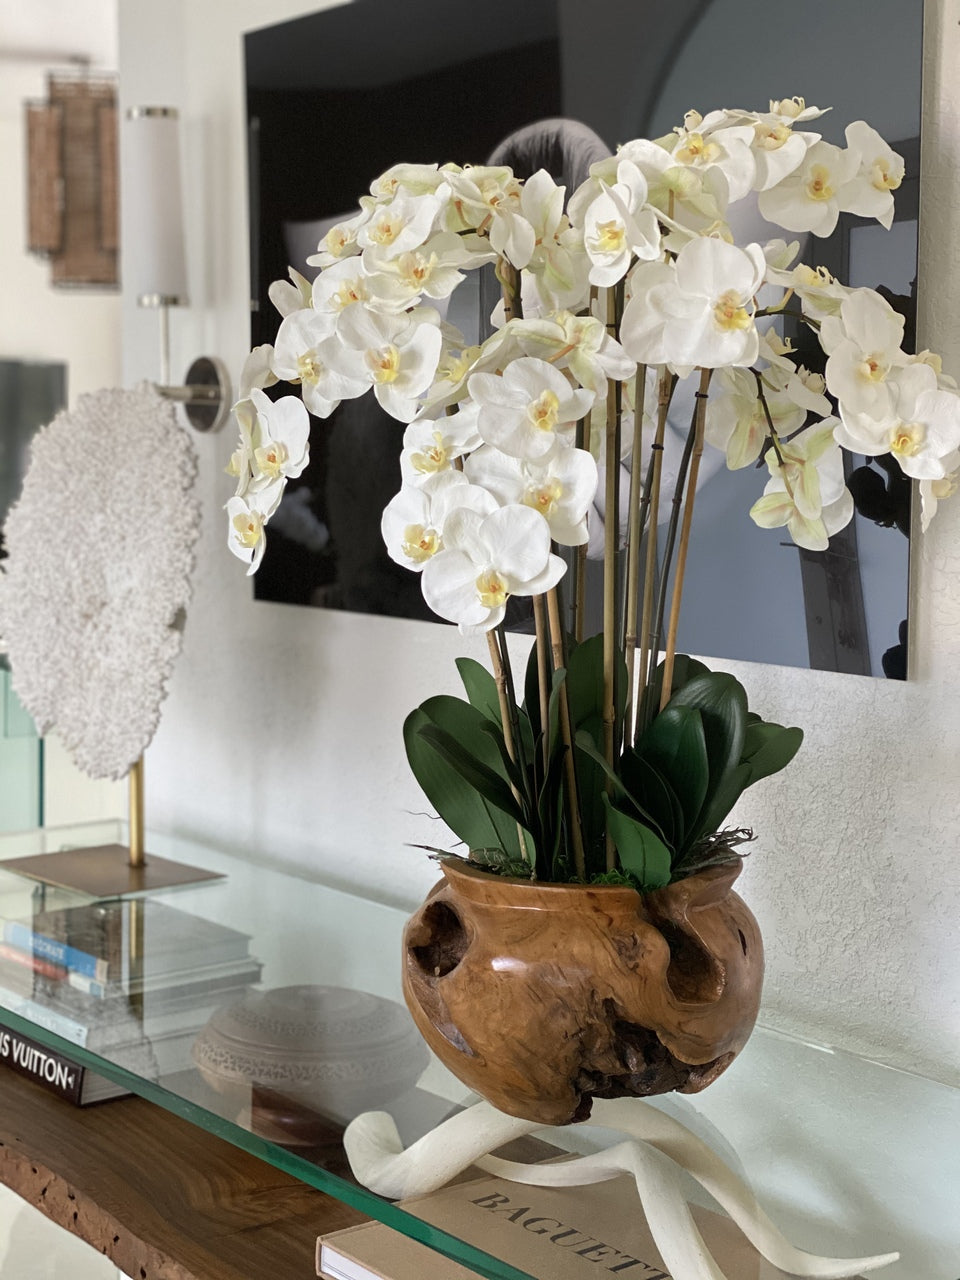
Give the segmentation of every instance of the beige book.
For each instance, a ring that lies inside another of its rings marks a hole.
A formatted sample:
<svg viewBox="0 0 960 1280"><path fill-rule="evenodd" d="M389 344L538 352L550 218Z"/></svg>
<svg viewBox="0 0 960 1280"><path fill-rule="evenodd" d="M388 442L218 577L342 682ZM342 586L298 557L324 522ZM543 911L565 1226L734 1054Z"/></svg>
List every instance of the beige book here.
<svg viewBox="0 0 960 1280"><path fill-rule="evenodd" d="M527 1186L492 1177L448 1186L432 1194L401 1202L400 1207L539 1280L671 1280L647 1227L632 1177L626 1175L603 1183L564 1189ZM328 1280L477 1280L478 1273L379 1223L371 1222L319 1237L317 1245L317 1273ZM787 1274L764 1260L753 1248L736 1225L726 1216L693 1206L692 1213L707 1247L724 1273L735 1280L786 1280Z"/></svg>

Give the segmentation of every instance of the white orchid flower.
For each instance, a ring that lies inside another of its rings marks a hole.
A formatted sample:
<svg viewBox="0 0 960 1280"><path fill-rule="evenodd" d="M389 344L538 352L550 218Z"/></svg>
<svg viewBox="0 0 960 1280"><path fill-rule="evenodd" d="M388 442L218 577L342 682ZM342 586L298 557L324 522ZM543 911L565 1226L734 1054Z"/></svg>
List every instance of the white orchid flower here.
<svg viewBox="0 0 960 1280"><path fill-rule="evenodd" d="M381 532L389 555L397 564L420 573L429 559L443 549L443 527L450 510L465 507L485 516L497 509L497 500L487 489L471 483L462 471L446 470L428 477L422 485L405 485L386 506L381 521Z"/></svg>
<svg viewBox="0 0 960 1280"><path fill-rule="evenodd" d="M587 514L596 492L598 480L597 464L591 454L582 449L566 448L558 450L544 462L525 461L511 456L490 445L483 445L465 461L465 472L472 482L490 492L501 505L522 504L533 508L547 520L553 541L566 546L582 545L588 540Z"/></svg>
<svg viewBox="0 0 960 1280"><path fill-rule="evenodd" d="M485 261L493 261L496 255L483 240L486 251L483 255L464 243L465 239L450 232L442 232L432 237L419 247L388 256L378 249L364 250L363 261L368 274L366 286L373 296L384 301L389 309L406 308L419 302L423 295L437 300L449 297L464 278L461 267L474 267Z"/></svg>
<svg viewBox="0 0 960 1280"><path fill-rule="evenodd" d="M225 469L227 474L237 479L236 496L241 497L245 495L254 477L254 437L259 431L259 426L256 408L249 396L239 401L232 409L239 429L239 441L237 447L232 454Z"/></svg>
<svg viewBox="0 0 960 1280"><path fill-rule="evenodd" d="M766 263L760 245L751 244L742 249L717 239L698 238L683 246L674 264L640 263L631 273L629 298L621 324L621 338L626 352L640 363L709 367L750 365L758 358L759 338L754 321L754 297L764 277Z"/></svg>
<svg viewBox="0 0 960 1280"><path fill-rule="evenodd" d="M751 146L754 140L753 130L749 126L727 125L711 132L709 128L702 130L702 120L699 128L690 129L685 126L676 130L668 145L675 163L697 170L719 170L726 180L729 201L734 202L743 198L754 186L756 175L756 161Z"/></svg>
<svg viewBox="0 0 960 1280"><path fill-rule="evenodd" d="M907 358L901 348L905 320L879 294L869 289L859 289L849 293L841 305L839 315L825 318L820 326L819 341L828 356L825 371L827 387L840 403L842 414L865 414L879 419L889 417L892 410L892 390L888 380L892 372L906 364Z"/></svg>
<svg viewBox="0 0 960 1280"><path fill-rule="evenodd" d="M816 551L826 550L831 536L849 523L854 511L853 499L844 482L842 453L833 436L838 420L831 418L807 428L789 442L779 445L783 463L772 447L764 457L771 475L762 497L751 507L750 516L762 528L786 527L797 546Z"/></svg>
<svg viewBox="0 0 960 1280"><path fill-rule="evenodd" d="M303 401L295 396L286 396L272 402L263 391L255 389L251 392L251 401L256 411L257 425L253 435L253 478L249 487L251 493L272 488L278 480L286 480L299 477L309 462L309 416Z"/></svg>
<svg viewBox="0 0 960 1280"><path fill-rule="evenodd" d="M369 385L361 358L356 352L344 347L333 331L334 316L310 310L301 310L291 314L282 322L278 332L273 360L273 369L277 376L287 381L300 381L304 405L310 412L321 418L329 417L342 400L356 397L364 393Z"/></svg>
<svg viewBox="0 0 960 1280"><path fill-rule="evenodd" d="M285 317L295 311L311 305L312 283L292 266L288 268L289 281L279 280L274 282L269 286L268 295L281 317Z"/></svg>
<svg viewBox="0 0 960 1280"><path fill-rule="evenodd" d="M843 195L843 210L860 216L875 218L886 230L891 227L894 215L894 192L901 184L904 174L904 160L882 138L878 133L863 121L856 121L847 126L845 133L848 146L859 158L859 169Z"/></svg>
<svg viewBox="0 0 960 1280"><path fill-rule="evenodd" d="M248 564L247 576L252 575L258 569L266 547L265 525L269 516L279 503L279 494L284 486L281 480L273 489L251 495L249 499L238 496L231 497L226 505L228 520L228 549L237 557Z"/></svg>
<svg viewBox="0 0 960 1280"><path fill-rule="evenodd" d="M558 186L546 170L541 169L532 175L524 185L521 195L521 213L534 229L535 247L521 280L523 311L524 316L541 316L558 308L580 309L588 294L588 276L589 263L584 261L583 238L579 229L572 227L563 211L564 187Z"/></svg>
<svg viewBox="0 0 960 1280"><path fill-rule="evenodd" d="M625 380L636 373L636 362L629 357L620 343L609 334L604 323L593 315L575 315L564 309L541 319L513 321L502 331L504 345L514 343L523 354L547 361L557 369L568 369L579 384L599 398L606 394L607 379ZM501 351L499 358L501 366L505 360Z"/></svg>
<svg viewBox="0 0 960 1280"><path fill-rule="evenodd" d="M429 238L442 205L441 197L434 194L415 196L401 189L389 203L378 206L357 233L357 242L362 250L376 249L381 261L418 248Z"/></svg>
<svg viewBox="0 0 960 1280"><path fill-rule="evenodd" d="M352 258L334 264L317 275L312 287L312 307L318 314L332 318L331 332L343 313L356 304L361 304L366 307L375 306L377 301L369 286L368 275L362 259Z"/></svg>
<svg viewBox="0 0 960 1280"><path fill-rule="evenodd" d="M793 122L784 120L781 116L771 112L757 119L753 125L752 149L756 167L754 190L765 191L777 185L801 166L810 148L822 139L820 134L803 131L797 131L792 128Z"/></svg>
<svg viewBox="0 0 960 1280"><path fill-rule="evenodd" d="M451 470L456 460L478 448L482 442L478 427L479 406L468 401L462 404L457 412L437 419L420 418L410 423L404 433L400 464L402 478L406 485L421 486L434 476Z"/></svg>
<svg viewBox="0 0 960 1280"><path fill-rule="evenodd" d="M252 349L244 362L240 375L238 400L243 401L249 397L251 389L268 387L274 385L278 379L273 369L274 347L269 344L263 344Z"/></svg>
<svg viewBox="0 0 960 1280"><path fill-rule="evenodd" d="M491 245L520 271L527 266L535 250L536 234L529 220L522 214L521 185L507 166L469 166L458 172L447 172L446 181L451 193L448 209L448 226L449 230L478 229L489 235Z"/></svg>
<svg viewBox="0 0 960 1280"><path fill-rule="evenodd" d="M550 552L550 529L545 519L529 506L513 505L500 508L485 517L469 509L458 508L450 512L444 526L444 549L427 561L421 576L422 591L427 604L437 615L459 624L461 633L469 635L488 631L502 623L510 596L543 594L557 584L565 571L564 561Z"/></svg>
<svg viewBox="0 0 960 1280"><path fill-rule="evenodd" d="M443 341L439 327L433 321L438 320L437 313L425 308L413 313L397 316L376 314L359 307L351 307L341 316L338 333L345 346L361 353L368 384L372 384L376 398L386 412L400 421L411 422L419 408L418 399L433 381Z"/></svg>
<svg viewBox="0 0 960 1280"><path fill-rule="evenodd" d="M804 314L812 319L819 321L828 316L839 314L843 301L853 292L851 288L840 283L823 267L812 268L805 264L798 264L791 269L781 269L777 263L768 260L766 280L792 290L801 301Z"/></svg>
<svg viewBox="0 0 960 1280"><path fill-rule="evenodd" d="M716 376L707 405L705 428L705 441L726 453L726 464L729 470L741 469L756 462L770 434L770 427L753 373L740 369L724 369ZM768 381L764 388L764 398L775 431L780 437L791 435L802 427L806 417L806 410L795 403L782 389L778 389Z"/></svg>
<svg viewBox="0 0 960 1280"><path fill-rule="evenodd" d="M943 459L945 474L941 478L920 480L919 486L921 501L921 530L925 533L938 508L939 502L952 497L960 486L960 452L954 452Z"/></svg>
<svg viewBox="0 0 960 1280"><path fill-rule="evenodd" d="M640 170L631 162L624 160L617 167L617 182L612 187L605 187L587 209L584 216L584 246L591 263L589 278L591 284L608 287L618 282L626 273L634 255L641 260L654 260L660 254L660 231L655 211L647 203L647 183Z"/></svg>
<svg viewBox="0 0 960 1280"><path fill-rule="evenodd" d="M850 413L841 407L841 421L836 430L836 438L841 446L871 456L892 452L905 474L920 480L937 480L946 477L949 456L960 447L960 396L955 391L938 388L936 373L928 365L915 363L898 370L889 383L892 405L891 416L879 420L871 415Z"/></svg>
<svg viewBox="0 0 960 1280"><path fill-rule="evenodd" d="M369 219L376 204L370 197L362 197L360 201L361 210L351 218L340 221L328 230L319 243L317 253L305 259L308 265L326 269L340 261L359 254L361 250L357 237L360 229Z"/></svg>
<svg viewBox="0 0 960 1280"><path fill-rule="evenodd" d="M515 457L532 460L544 459L554 451L559 443L572 441L576 422L588 413L595 400L593 391L575 388L561 371L545 361L531 357L522 357L508 364L502 376L486 373L474 373L468 380L469 395L479 407L479 429L483 439Z"/></svg>
<svg viewBox="0 0 960 1280"><path fill-rule="evenodd" d="M819 237L831 236L836 226L848 185L854 179L860 164L859 154L851 149L844 150L820 140L808 149L800 166L774 186L759 192L759 212L765 218L793 232L810 232Z"/></svg>
<svg viewBox="0 0 960 1280"><path fill-rule="evenodd" d="M769 100L769 114L785 122L797 123L804 122L821 117L828 112L830 108L821 109L814 106L807 107L805 99L799 95L788 99L778 100Z"/></svg>
<svg viewBox="0 0 960 1280"><path fill-rule="evenodd" d="M412 195L417 196L436 193L444 178L437 164L418 164L402 162L392 166L374 180L370 186L370 193L377 201L392 200L401 188Z"/></svg>

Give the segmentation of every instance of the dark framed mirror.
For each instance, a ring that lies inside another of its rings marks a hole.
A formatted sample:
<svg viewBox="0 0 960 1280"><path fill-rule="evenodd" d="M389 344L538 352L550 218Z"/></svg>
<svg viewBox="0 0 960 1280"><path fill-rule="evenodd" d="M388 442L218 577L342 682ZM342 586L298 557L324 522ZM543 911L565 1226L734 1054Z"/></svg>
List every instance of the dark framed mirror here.
<svg viewBox="0 0 960 1280"><path fill-rule="evenodd" d="M251 343L271 342L279 322L266 291L292 265L312 276L305 260L329 225L354 209L373 178L398 160L484 163L518 128L558 115L589 125L610 151L628 138L668 133L690 108L743 107L764 110L769 99L799 96L834 109L812 126L828 141L842 144L845 124L864 118L906 158L892 231L845 214L832 238L803 245L803 260L825 266L848 284L882 288L913 330L917 241L922 4L877 0L868 23L849 6L814 0L800 14L748 0L680 0L668 10L630 0L530 0L523 5L491 0L478 15L434 0L406 0L402 23L386 0L356 0L246 35L251 251ZM825 553L803 552L775 530L758 530L746 514L763 487L766 471L727 471L722 454L714 451L701 479L679 637L680 648L700 654L904 679L908 589L910 485L878 459L861 460L848 477L858 514ZM345 404L312 431L312 462L271 523L270 545L253 585L258 599L430 619L415 577L388 559L378 531L382 509L399 487L400 424L382 414L370 396ZM484 300L460 298L455 323L483 330Z"/></svg>

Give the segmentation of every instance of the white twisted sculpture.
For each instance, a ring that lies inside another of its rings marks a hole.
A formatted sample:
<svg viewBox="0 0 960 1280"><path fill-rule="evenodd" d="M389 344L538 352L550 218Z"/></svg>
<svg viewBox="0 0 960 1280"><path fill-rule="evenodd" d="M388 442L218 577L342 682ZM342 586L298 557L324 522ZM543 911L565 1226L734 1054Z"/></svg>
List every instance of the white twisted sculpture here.
<svg viewBox="0 0 960 1280"><path fill-rule="evenodd" d="M514 1182L543 1186L573 1186L604 1181L626 1172L633 1175L651 1233L673 1280L727 1280L708 1251L683 1196L676 1165L690 1173L733 1219L754 1247L767 1261L789 1274L821 1280L838 1280L896 1262L898 1253L851 1259L820 1257L794 1248L773 1225L748 1187L715 1152L675 1119L635 1099L595 1100L589 1123L620 1130L632 1138L605 1151L559 1163L520 1164L487 1154L507 1142L542 1128L540 1124L507 1116L483 1101L452 1117L405 1150L392 1117L382 1112L366 1112L347 1127L343 1143L354 1174L363 1185L386 1198L397 1199L433 1192L470 1165Z"/></svg>

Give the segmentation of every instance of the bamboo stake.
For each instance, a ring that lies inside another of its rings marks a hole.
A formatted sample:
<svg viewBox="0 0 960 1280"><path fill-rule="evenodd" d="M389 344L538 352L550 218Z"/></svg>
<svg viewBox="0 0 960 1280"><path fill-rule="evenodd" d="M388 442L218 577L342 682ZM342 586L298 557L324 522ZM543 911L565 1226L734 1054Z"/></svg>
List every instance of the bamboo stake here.
<svg viewBox="0 0 960 1280"><path fill-rule="evenodd" d="M664 667L660 707L661 711L669 700L672 683L677 633L687 553L691 529L699 466L703 450L704 429L707 396L712 370L702 369L699 389L697 393L696 430L691 461L672 598Z"/></svg>
<svg viewBox="0 0 960 1280"><path fill-rule="evenodd" d="M604 756L610 769L614 769L616 732L617 580L617 551L619 535L619 439L620 383L612 378L608 381L605 441L605 489L603 607L603 671L604 685L602 718ZM617 295L615 289L607 289L607 330L615 338L617 327ZM612 834L608 827L605 840L606 870L614 870L616 863L616 850ZM608 772L605 781L605 790L613 799L614 783Z"/></svg>
<svg viewBox="0 0 960 1280"><path fill-rule="evenodd" d="M563 685L560 696L560 728L565 750L565 769L567 789L570 837L573 848L575 870L579 879L586 880L585 856L573 748L573 738L566 684ZM555 587L547 593L547 605L554 669L561 669L564 665L564 651L561 612L558 593Z"/></svg>
<svg viewBox="0 0 960 1280"><path fill-rule="evenodd" d="M650 636L657 563L657 531L658 527L660 483L662 468L663 445L666 423L672 388L669 376L665 368L662 373L659 387L657 428L654 442L652 446L650 495L648 507L647 538L641 623L641 651L639 669L642 682L637 691L637 716L635 730L635 737L639 736L642 727L639 722L642 694L649 680L648 668L650 661Z"/></svg>
<svg viewBox="0 0 960 1280"><path fill-rule="evenodd" d="M546 608L543 595L535 595L533 599L534 614L536 629L536 641L540 718L542 733L542 753L544 778L548 772L550 750L549 733L550 666L549 662Z"/></svg>
<svg viewBox="0 0 960 1280"><path fill-rule="evenodd" d="M507 680L501 653L494 631L490 629L487 633L488 646L500 705L501 723L507 753L512 762L517 763L516 746L514 739L512 718L510 710L507 686ZM527 848L524 829L521 823L517 822L518 837L522 856L532 867L535 875L536 867ZM518 790L511 779L509 788L518 804L522 809L522 801Z"/></svg>
<svg viewBox="0 0 960 1280"><path fill-rule="evenodd" d="M670 516L660 570L655 614L651 634L651 650L655 653L659 649L670 573L687 476L695 440L700 401L695 396L695 403L675 483Z"/></svg>
<svg viewBox="0 0 960 1280"><path fill-rule="evenodd" d="M573 577L571 605L572 612L571 625L571 632L578 644L582 642L584 625L587 560L587 544L583 543L574 548L572 556L572 573ZM591 416L589 412L577 422L576 437L576 447L591 452Z"/></svg>
<svg viewBox="0 0 960 1280"><path fill-rule="evenodd" d="M626 745L631 745L633 740L633 708L635 677L634 664L637 634L637 612L639 589L639 554L642 535L640 485L642 442L642 425L645 406L646 365L639 365L636 376L634 400L634 433L629 492L629 514L624 622L624 639L623 648L628 677L625 726Z"/></svg>

